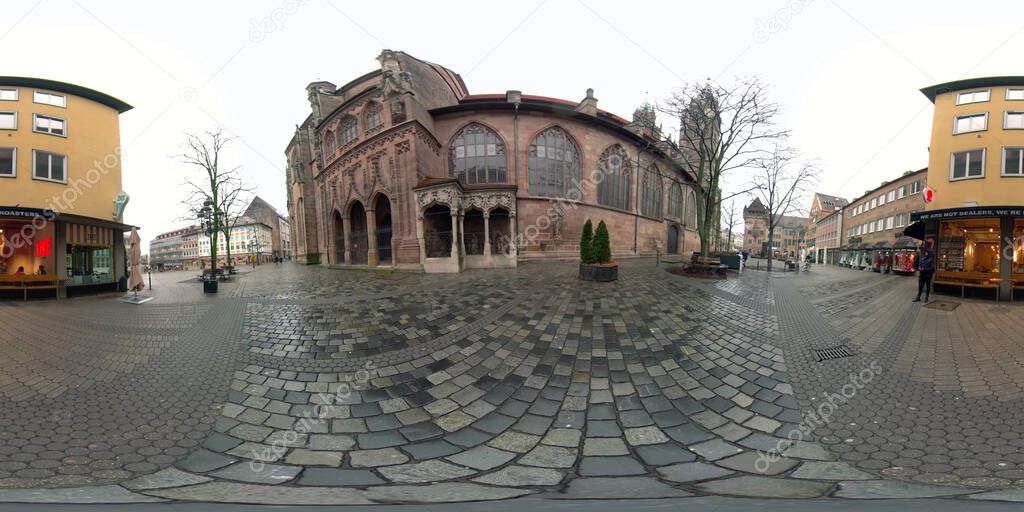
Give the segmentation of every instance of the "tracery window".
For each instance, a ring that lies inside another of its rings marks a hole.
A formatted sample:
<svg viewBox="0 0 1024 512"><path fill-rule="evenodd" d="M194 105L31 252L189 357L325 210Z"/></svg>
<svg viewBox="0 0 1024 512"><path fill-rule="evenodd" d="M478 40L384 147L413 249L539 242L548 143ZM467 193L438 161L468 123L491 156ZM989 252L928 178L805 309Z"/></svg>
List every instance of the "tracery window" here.
<svg viewBox="0 0 1024 512"><path fill-rule="evenodd" d="M644 170L642 174L641 187L641 214L648 217L659 218L662 216L662 197L663 189L661 176L657 166L652 164L649 168Z"/></svg>
<svg viewBox="0 0 1024 512"><path fill-rule="evenodd" d="M335 152L336 148L335 143L335 135L333 131L329 130L324 134L324 153L327 155L331 155Z"/></svg>
<svg viewBox="0 0 1024 512"><path fill-rule="evenodd" d="M371 102L366 105L364 113L365 126L368 131L381 125L381 105L375 102Z"/></svg>
<svg viewBox="0 0 1024 512"><path fill-rule="evenodd" d="M620 145L616 144L605 149L598 160L602 178L598 185L598 203L602 205L623 210L630 210L630 194L632 171L630 161L624 149Z"/></svg>
<svg viewBox="0 0 1024 512"><path fill-rule="evenodd" d="M467 184L484 183L503 183L507 181L507 160L505 146L499 136L492 130L478 123L471 123L462 129L452 140L449 150L449 176L458 178L462 182Z"/></svg>
<svg viewBox="0 0 1024 512"><path fill-rule="evenodd" d="M358 135L358 126L357 119L353 116L347 116L341 121L340 136L340 145L343 146L356 139Z"/></svg>
<svg viewBox="0 0 1024 512"><path fill-rule="evenodd" d="M668 205L668 215L673 218L681 220L683 208L683 202L682 187L679 182L675 182L670 186Z"/></svg>
<svg viewBox="0 0 1024 512"><path fill-rule="evenodd" d="M579 186L581 165L580 160L580 151L564 130L558 127L551 127L538 134L530 143L528 161L529 193L535 196L567 198L569 191Z"/></svg>
<svg viewBox="0 0 1024 512"><path fill-rule="evenodd" d="M692 188L688 190L685 208L684 224L689 227L695 227L697 223L696 206L696 196Z"/></svg>

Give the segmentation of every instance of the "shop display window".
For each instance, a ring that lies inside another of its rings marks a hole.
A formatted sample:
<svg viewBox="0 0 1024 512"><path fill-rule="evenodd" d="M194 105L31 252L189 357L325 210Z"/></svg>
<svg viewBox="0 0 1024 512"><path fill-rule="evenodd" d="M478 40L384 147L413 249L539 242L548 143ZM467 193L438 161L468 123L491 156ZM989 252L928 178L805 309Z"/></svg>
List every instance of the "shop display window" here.
<svg viewBox="0 0 1024 512"><path fill-rule="evenodd" d="M940 223L937 244L937 271L999 274L1000 250L1000 228L998 219L980 219L965 221L949 221Z"/></svg>
<svg viewBox="0 0 1024 512"><path fill-rule="evenodd" d="M108 247L74 246L68 246L67 253L67 264L68 286L87 285L113 282L113 272L112 249Z"/></svg>
<svg viewBox="0 0 1024 512"><path fill-rule="evenodd" d="M1024 219L1016 219L1014 223L1012 245L1013 243L1013 274L1024 274Z"/></svg>

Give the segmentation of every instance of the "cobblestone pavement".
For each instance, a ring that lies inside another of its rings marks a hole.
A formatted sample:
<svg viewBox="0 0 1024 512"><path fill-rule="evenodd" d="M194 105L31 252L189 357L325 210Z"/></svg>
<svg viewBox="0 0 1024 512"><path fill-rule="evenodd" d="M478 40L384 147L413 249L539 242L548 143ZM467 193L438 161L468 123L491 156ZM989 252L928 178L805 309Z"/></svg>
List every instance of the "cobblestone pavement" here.
<svg viewBox="0 0 1024 512"><path fill-rule="evenodd" d="M187 272L156 275L156 300L139 308L106 297L0 305L5 327L0 336L0 502L63 495L67 501L200 500L281 504L465 501L536 495L549 498L670 497L712 494L790 498L984 496L986 490L1003 489L1000 499L1015 499L1024 477L1020 415L1012 405L1024 387L1024 360L1015 306L968 302L949 314L910 303L912 279L818 266L809 274L751 272L721 282L673 276L646 259L624 263L618 283L580 283L570 263L526 264L516 271L475 271L443 276L270 265L248 273L206 298ZM849 356L820 362L815 350L845 348Z"/></svg>

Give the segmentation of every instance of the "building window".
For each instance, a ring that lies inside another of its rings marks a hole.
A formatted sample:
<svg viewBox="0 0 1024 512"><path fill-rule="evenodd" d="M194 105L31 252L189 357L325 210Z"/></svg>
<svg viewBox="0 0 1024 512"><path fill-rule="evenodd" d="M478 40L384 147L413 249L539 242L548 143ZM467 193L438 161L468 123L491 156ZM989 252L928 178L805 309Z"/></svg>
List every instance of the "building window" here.
<svg viewBox="0 0 1024 512"><path fill-rule="evenodd" d="M0 129L13 130L17 128L17 112L0 112Z"/></svg>
<svg viewBox="0 0 1024 512"><path fill-rule="evenodd" d="M0 90L0 101L18 101L18 89L12 89L4 88Z"/></svg>
<svg viewBox="0 0 1024 512"><path fill-rule="evenodd" d="M366 129L370 130L380 126L382 122L381 117L381 104L374 102L369 102L365 108L364 116Z"/></svg>
<svg viewBox="0 0 1024 512"><path fill-rule="evenodd" d="M66 183L67 179L66 171L67 165L67 156L38 150L33 150L33 178L38 180L53 181L62 183Z"/></svg>
<svg viewBox="0 0 1024 512"><path fill-rule="evenodd" d="M905 219L904 214L900 213L902 214L898 214L897 213L895 222L896 227L903 227L905 224Z"/></svg>
<svg viewBox="0 0 1024 512"><path fill-rule="evenodd" d="M894 225L894 217L891 216L886 218L886 224L885 228L888 230L889 229L893 229Z"/></svg>
<svg viewBox="0 0 1024 512"><path fill-rule="evenodd" d="M970 132L983 131L987 129L988 113L980 113L978 114L974 114L956 117L954 125L954 134L958 134Z"/></svg>
<svg viewBox="0 0 1024 512"><path fill-rule="evenodd" d="M872 198L870 204L869 209L873 209L877 207L877 198Z"/></svg>
<svg viewBox="0 0 1024 512"><path fill-rule="evenodd" d="M605 149L600 156L598 166L603 178L598 185L598 203L602 205L629 211L630 201L631 177L632 173L630 161L625 151L620 145L616 144Z"/></svg>
<svg viewBox="0 0 1024 512"><path fill-rule="evenodd" d="M878 206L880 206L884 205L886 201L886 197L885 194L883 194L878 197Z"/></svg>
<svg viewBox="0 0 1024 512"><path fill-rule="evenodd" d="M909 194L913 195L919 193L921 190L921 185L919 181L914 181L910 186L910 190Z"/></svg>
<svg viewBox="0 0 1024 512"><path fill-rule="evenodd" d="M1008 147L1003 149L1003 160L1002 175L1007 176L1024 176L1024 147Z"/></svg>
<svg viewBox="0 0 1024 512"><path fill-rule="evenodd" d="M887 193L887 200L888 202L892 202L895 198L896 192L895 190L892 190Z"/></svg>
<svg viewBox="0 0 1024 512"><path fill-rule="evenodd" d="M985 149L978 149L951 154L951 164L950 179L954 180L976 178L984 177L984 165Z"/></svg>
<svg viewBox="0 0 1024 512"><path fill-rule="evenodd" d="M1024 100L1024 88L1008 88L1006 92L1005 99L1008 100Z"/></svg>
<svg viewBox="0 0 1024 512"><path fill-rule="evenodd" d="M687 198L685 208L685 215L683 221L685 226L696 227L697 221L697 211L696 195L693 189L688 189Z"/></svg>
<svg viewBox="0 0 1024 512"><path fill-rule="evenodd" d="M682 212L682 204L683 200L682 193L682 187L678 182L674 182L670 187L668 205L668 213L669 217L681 220Z"/></svg>
<svg viewBox="0 0 1024 512"><path fill-rule="evenodd" d="M16 148L8 148L0 147L0 177L12 177L16 176Z"/></svg>
<svg viewBox="0 0 1024 512"><path fill-rule="evenodd" d="M41 115L37 114L33 114L33 131L41 133L44 133L61 136L66 136L66 121L59 118Z"/></svg>
<svg viewBox="0 0 1024 512"><path fill-rule="evenodd" d="M657 166L653 165L644 171L641 183L641 214L648 217L657 218L661 218L662 214L662 198L663 188L661 176Z"/></svg>
<svg viewBox="0 0 1024 512"><path fill-rule="evenodd" d="M342 121L339 133L340 137L340 145L343 146L355 140L358 136L358 124L357 119L353 116L347 116Z"/></svg>
<svg viewBox="0 0 1024 512"><path fill-rule="evenodd" d="M58 107L66 108L66 96L42 91L34 91L33 101L36 103L45 104Z"/></svg>
<svg viewBox="0 0 1024 512"><path fill-rule="evenodd" d="M471 123L462 129L452 140L449 151L449 175L457 178L462 182L467 184L484 183L504 183L507 179L507 161L505 145L494 131L477 123Z"/></svg>
<svg viewBox="0 0 1024 512"><path fill-rule="evenodd" d="M989 101L990 97L990 90L981 90L979 91L962 92L957 94L957 105Z"/></svg>
<svg viewBox="0 0 1024 512"><path fill-rule="evenodd" d="M1004 119L1004 129L1024 129L1024 112L1020 111L1006 111Z"/></svg>
<svg viewBox="0 0 1024 512"><path fill-rule="evenodd" d="M901 199L906 196L905 195L906 191L906 186L901 186L897 191L897 199Z"/></svg>
<svg viewBox="0 0 1024 512"><path fill-rule="evenodd" d="M331 155L335 152L336 148L336 141L334 132L330 130L325 132L323 140L324 150L325 155Z"/></svg>
<svg viewBox="0 0 1024 512"><path fill-rule="evenodd" d="M581 164L580 159L580 151L564 130L558 127L551 127L538 134L530 143L528 158L529 192L533 196L556 197L566 198L571 190L579 190ZM574 200L582 199L578 191Z"/></svg>

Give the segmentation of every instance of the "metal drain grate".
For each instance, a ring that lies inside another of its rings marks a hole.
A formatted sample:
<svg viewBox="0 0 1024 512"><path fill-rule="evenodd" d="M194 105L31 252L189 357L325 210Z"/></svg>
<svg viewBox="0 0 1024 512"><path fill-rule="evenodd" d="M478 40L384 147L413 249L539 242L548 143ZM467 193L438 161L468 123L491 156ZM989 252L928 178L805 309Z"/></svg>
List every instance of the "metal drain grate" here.
<svg viewBox="0 0 1024 512"><path fill-rule="evenodd" d="M815 349L814 353L818 361L819 362L841 358L854 356L855 354L851 348L845 344L822 349Z"/></svg>

